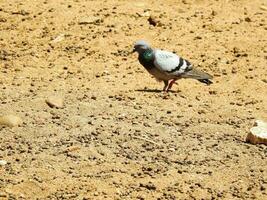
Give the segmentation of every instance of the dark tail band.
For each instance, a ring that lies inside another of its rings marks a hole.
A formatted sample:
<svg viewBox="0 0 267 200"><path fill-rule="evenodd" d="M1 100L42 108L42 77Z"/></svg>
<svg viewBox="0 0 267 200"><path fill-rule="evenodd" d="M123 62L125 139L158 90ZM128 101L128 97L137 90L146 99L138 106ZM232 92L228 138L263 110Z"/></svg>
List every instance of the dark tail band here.
<svg viewBox="0 0 267 200"><path fill-rule="evenodd" d="M201 79L197 80L208 85L212 84L213 82L208 79Z"/></svg>

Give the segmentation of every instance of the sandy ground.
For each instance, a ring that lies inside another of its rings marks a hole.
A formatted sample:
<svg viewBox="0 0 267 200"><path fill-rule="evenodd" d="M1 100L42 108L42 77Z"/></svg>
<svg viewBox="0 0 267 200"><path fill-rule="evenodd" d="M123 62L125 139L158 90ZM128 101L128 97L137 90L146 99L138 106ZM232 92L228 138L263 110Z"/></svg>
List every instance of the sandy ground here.
<svg viewBox="0 0 267 200"><path fill-rule="evenodd" d="M267 147L263 145L252 145L245 142L245 138L256 119L267 120L267 2L263 0L223 0L219 1L199 0L183 0L131 1L121 0L99 1L77 0L0 0L0 104L0 115L12 114L23 118L22 126L10 128L1 126L0 131L0 159L9 162L0 168L0 199L228 199L267 199ZM214 76L214 84L207 86L194 80L181 80L168 95L162 94L163 83L159 83L148 74L138 62L136 54L130 54L134 42L141 38L146 39L155 47L177 52L192 63ZM64 99L64 107L60 109L50 108L45 101L50 96L57 96ZM156 26L150 25L147 18L152 14L158 22Z"/></svg>

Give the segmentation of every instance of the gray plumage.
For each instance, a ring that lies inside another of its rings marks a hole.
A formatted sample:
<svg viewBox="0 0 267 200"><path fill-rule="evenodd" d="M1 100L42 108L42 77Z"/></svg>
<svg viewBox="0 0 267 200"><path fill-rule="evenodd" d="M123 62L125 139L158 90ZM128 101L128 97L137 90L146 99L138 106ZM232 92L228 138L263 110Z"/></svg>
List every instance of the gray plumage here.
<svg viewBox="0 0 267 200"><path fill-rule="evenodd" d="M171 52L151 48L147 42L143 40L138 40L134 45L134 51L138 52L138 59L140 63L144 66L149 73L153 75L156 79L160 81L164 81L165 85L163 89L164 91L168 91L172 86L175 81L181 78L189 78L196 79L201 82L207 84L213 83L208 79L212 79L212 76L206 73L194 68L190 62L175 54Z"/></svg>

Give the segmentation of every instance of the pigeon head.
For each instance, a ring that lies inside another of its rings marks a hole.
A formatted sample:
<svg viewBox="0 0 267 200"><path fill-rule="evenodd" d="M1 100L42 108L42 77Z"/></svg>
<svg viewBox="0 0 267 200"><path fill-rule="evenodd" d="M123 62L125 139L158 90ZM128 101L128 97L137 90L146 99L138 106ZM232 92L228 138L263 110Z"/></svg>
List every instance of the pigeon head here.
<svg viewBox="0 0 267 200"><path fill-rule="evenodd" d="M150 46L146 41L142 40L137 40L139 41L135 42L133 52L143 53L145 50L150 49Z"/></svg>

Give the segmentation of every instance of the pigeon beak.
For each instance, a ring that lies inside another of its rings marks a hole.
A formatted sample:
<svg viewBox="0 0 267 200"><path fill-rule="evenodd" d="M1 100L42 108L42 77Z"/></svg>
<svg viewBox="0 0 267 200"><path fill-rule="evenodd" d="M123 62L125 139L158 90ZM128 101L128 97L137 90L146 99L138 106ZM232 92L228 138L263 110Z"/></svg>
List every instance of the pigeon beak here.
<svg viewBox="0 0 267 200"><path fill-rule="evenodd" d="M134 48L132 52L133 53L137 51L135 48Z"/></svg>

